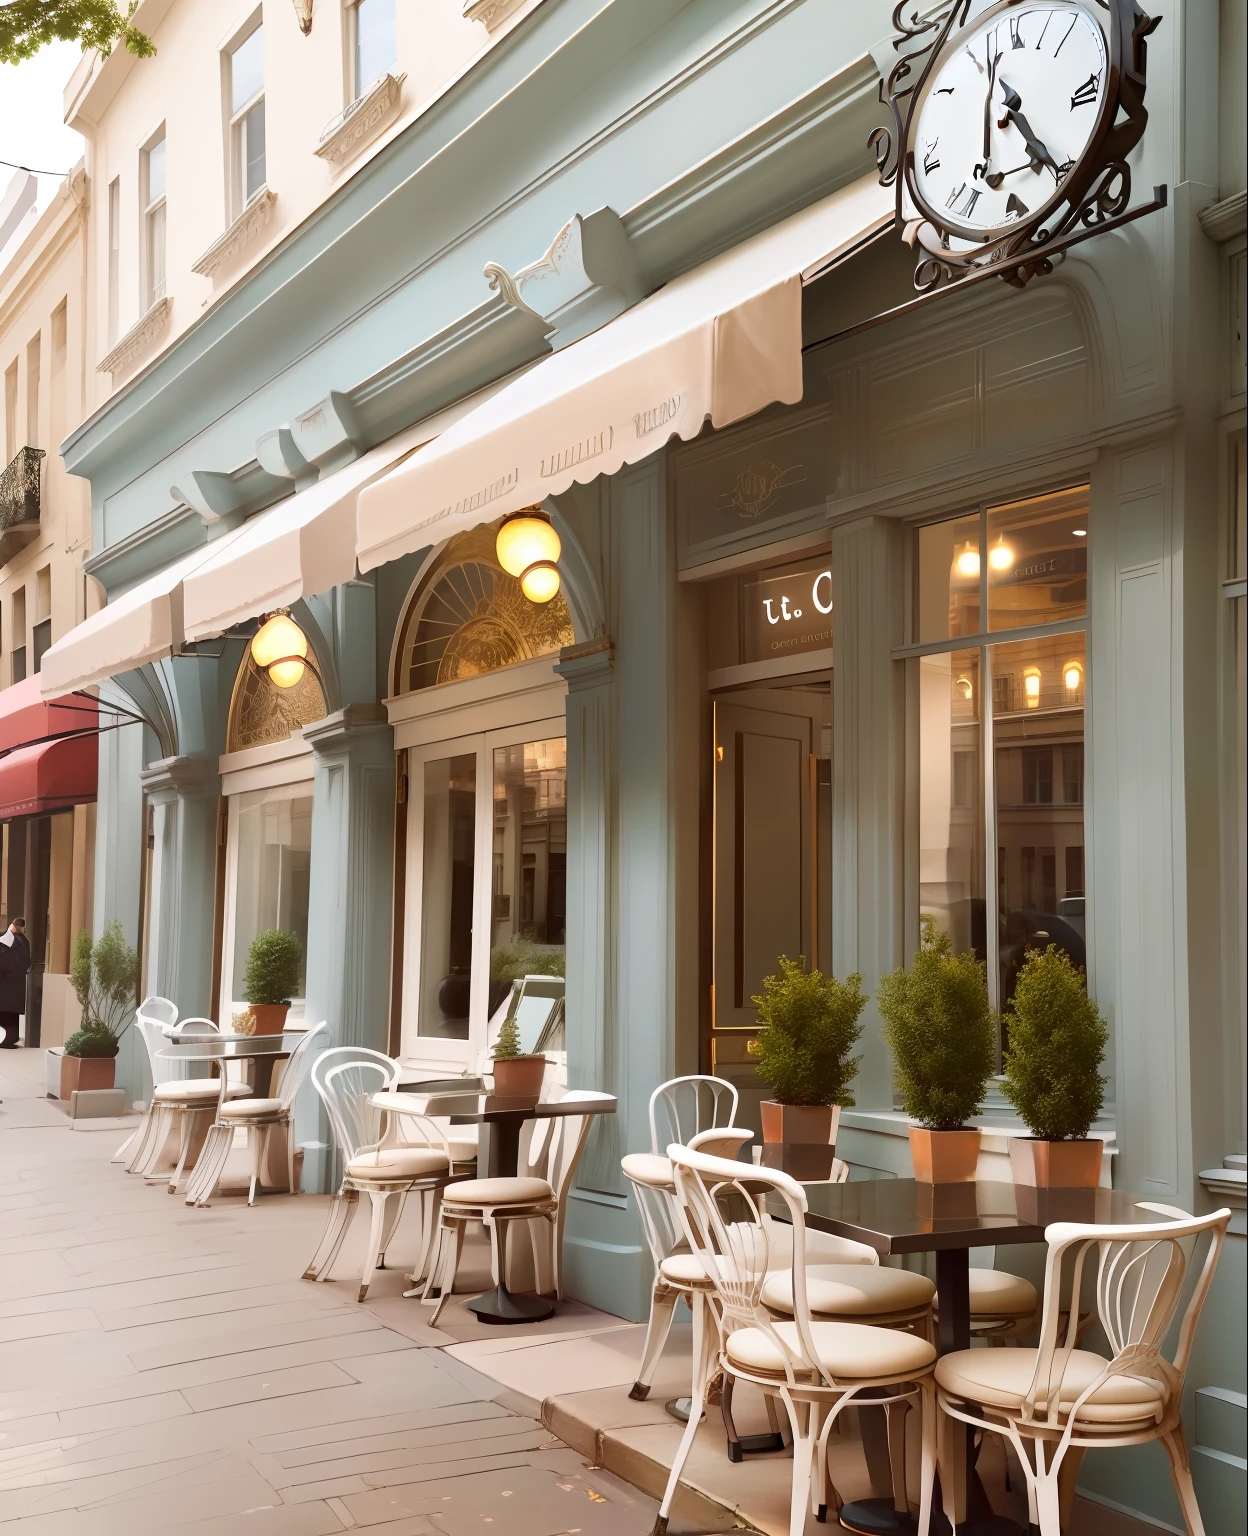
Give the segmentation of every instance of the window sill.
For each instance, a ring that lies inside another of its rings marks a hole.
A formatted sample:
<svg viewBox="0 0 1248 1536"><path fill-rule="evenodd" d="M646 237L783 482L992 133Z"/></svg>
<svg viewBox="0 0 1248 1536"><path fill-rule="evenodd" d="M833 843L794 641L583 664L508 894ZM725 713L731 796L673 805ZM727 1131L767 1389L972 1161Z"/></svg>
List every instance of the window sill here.
<svg viewBox="0 0 1248 1536"><path fill-rule="evenodd" d="M150 345L163 330L167 322L172 302L166 297L161 297L148 309L134 326L125 334L97 365L97 372L117 375L125 372L130 366Z"/></svg>
<svg viewBox="0 0 1248 1536"><path fill-rule="evenodd" d="M387 73L368 85L364 93L333 119L326 127L314 152L336 169L345 165L381 132L388 122L397 114L405 74L394 75Z"/></svg>
<svg viewBox="0 0 1248 1536"><path fill-rule="evenodd" d="M266 186L254 195L226 231L209 247L192 267L192 271L215 280L219 273L228 267L270 221L277 195Z"/></svg>

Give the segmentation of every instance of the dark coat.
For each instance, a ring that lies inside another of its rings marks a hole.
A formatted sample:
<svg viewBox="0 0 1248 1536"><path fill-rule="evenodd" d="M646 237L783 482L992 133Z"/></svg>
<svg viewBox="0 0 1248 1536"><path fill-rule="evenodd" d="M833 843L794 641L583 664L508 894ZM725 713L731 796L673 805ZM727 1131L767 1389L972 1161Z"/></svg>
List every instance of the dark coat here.
<svg viewBox="0 0 1248 1536"><path fill-rule="evenodd" d="M30 963L29 943L24 935L14 935L12 945L0 944L0 1013L24 1014L26 1010L27 990L27 973Z"/></svg>

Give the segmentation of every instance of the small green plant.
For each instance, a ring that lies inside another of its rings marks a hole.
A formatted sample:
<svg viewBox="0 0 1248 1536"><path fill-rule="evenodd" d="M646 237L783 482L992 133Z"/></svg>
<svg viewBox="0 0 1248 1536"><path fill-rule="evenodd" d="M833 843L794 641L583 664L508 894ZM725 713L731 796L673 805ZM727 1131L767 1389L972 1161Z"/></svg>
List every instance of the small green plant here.
<svg viewBox="0 0 1248 1536"><path fill-rule="evenodd" d="M1012 1002L1003 1092L1034 1136L1043 1140L1085 1138L1103 1105L1104 1083L1099 1070L1108 1040L1108 1027L1087 992L1084 974L1059 947L1050 944L1045 950L1030 952L1019 972Z"/></svg>
<svg viewBox="0 0 1248 1536"><path fill-rule="evenodd" d="M517 1059L523 1056L517 1020L510 1009L502 1024L492 1054L494 1061L507 1061Z"/></svg>
<svg viewBox="0 0 1248 1536"><path fill-rule="evenodd" d="M493 981L514 981L529 975L544 975L564 977L566 970L564 949L539 944L529 936L520 934L509 943L492 950L490 960L490 976Z"/></svg>
<svg viewBox="0 0 1248 1536"><path fill-rule="evenodd" d="M245 975L245 996L248 1003L264 1005L289 1003L298 992L303 955L302 945L293 933L276 928L260 931L253 940L248 951Z"/></svg>
<svg viewBox="0 0 1248 1536"><path fill-rule="evenodd" d="M760 1080L770 1088L776 1102L793 1106L853 1105L855 1100L847 1091L862 1058L848 1054L863 1032L859 1018L867 1000L861 990L861 976L855 973L842 982L815 969L806 972L804 958L778 957L778 971L764 979L762 993L752 998L763 1024L749 1048Z"/></svg>
<svg viewBox="0 0 1248 1536"><path fill-rule="evenodd" d="M937 931L933 925L924 929L922 945L909 970L899 969L882 977L876 1001L884 1023L884 1036L895 1056L895 1078L907 1114L930 1130L958 1130L978 1112L993 1065L994 1034L984 966L970 953L955 957L948 935Z"/></svg>
<svg viewBox="0 0 1248 1536"><path fill-rule="evenodd" d="M110 922L94 945L87 929L80 931L75 941L70 973L71 984L82 1010L80 1028L65 1041L65 1053L72 1056L116 1057L119 1041L134 1014L139 976L139 959L136 951L126 943L121 921Z"/></svg>

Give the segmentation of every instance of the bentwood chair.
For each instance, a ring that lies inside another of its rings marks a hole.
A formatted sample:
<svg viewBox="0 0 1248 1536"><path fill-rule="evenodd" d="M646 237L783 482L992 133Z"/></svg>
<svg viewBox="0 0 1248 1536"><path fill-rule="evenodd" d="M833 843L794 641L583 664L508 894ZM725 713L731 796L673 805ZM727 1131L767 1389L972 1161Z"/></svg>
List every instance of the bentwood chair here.
<svg viewBox="0 0 1248 1536"><path fill-rule="evenodd" d="M279 1096L232 1099L227 1081L223 1076L216 1117L187 1186L186 1204L200 1207L207 1206L220 1180L233 1144L236 1130L244 1128L247 1132L253 1161L247 1203L253 1206L267 1160L271 1135L276 1128L286 1136L288 1189L291 1194L298 1194L295 1175L295 1149L292 1123L296 1098L311 1063L311 1049L329 1029L324 1021L306 1030L284 1065Z"/></svg>
<svg viewBox="0 0 1248 1536"><path fill-rule="evenodd" d="M1184 1381L1200 1313L1208 1295L1231 1215L1227 1208L1198 1219L1168 1206L1141 1202L1139 1210L1164 1218L1158 1222L1112 1226L1055 1222L1045 1230L1048 1247L1039 1345L1035 1348L961 1350L942 1356L935 1369L939 1407L946 1416L1007 1437L1019 1458L1027 1484L1030 1524L1044 1536L1059 1536L1068 1518L1078 1466L1088 1450L1162 1442L1189 1536L1204 1536L1180 1413ZM1078 1348L1079 1310L1069 1299L1081 1296L1086 1270L1095 1281L1096 1313L1111 1350L1110 1357ZM1199 1240L1207 1235L1209 1244L1170 1350L1166 1346ZM962 1511L946 1507L951 1519L962 1519Z"/></svg>
<svg viewBox="0 0 1248 1536"><path fill-rule="evenodd" d="M517 1176L472 1179L451 1184L443 1192L435 1253L424 1290L425 1301L435 1289L439 1297L430 1323L434 1326L452 1292L468 1225L482 1223L490 1236L492 1277L495 1287L505 1282L508 1231L517 1223L527 1226L534 1267L534 1289L540 1293L552 1291L562 1301L562 1244L567 1199L589 1132L593 1116L572 1114L525 1121ZM599 1096L573 1089L563 1096L564 1102ZM549 1238L544 1253L537 1236L544 1228Z"/></svg>
<svg viewBox="0 0 1248 1536"><path fill-rule="evenodd" d="M136 1027L139 1021L146 1019L160 1026L170 1026L176 1022L179 1011L173 1001L154 995L149 995L140 1005L136 1012ZM137 1128L122 1144L112 1158L112 1162L126 1161L129 1153L127 1171L133 1171L131 1166L146 1137L154 1105L150 1099ZM156 1083L156 1068L146 1034L140 1029L139 1033L149 1056L149 1067Z"/></svg>
<svg viewBox="0 0 1248 1536"><path fill-rule="evenodd" d="M423 1274L434 1229L441 1190L454 1172L454 1149L440 1126L404 1100L407 1096L391 1093L400 1065L384 1054L359 1047L342 1047L323 1053L312 1070L313 1084L326 1109L343 1164L343 1179L331 1207L324 1233L302 1278L324 1282L328 1279L362 1195L367 1194L372 1208L368 1247L356 1300L364 1301L376 1270L384 1267L385 1255L410 1193L420 1195L422 1226L418 1272ZM396 1107L392 1112L378 1106L380 1096L393 1096ZM411 1141L397 1139L398 1128L415 1133Z"/></svg>
<svg viewBox="0 0 1248 1536"><path fill-rule="evenodd" d="M876 1406L898 1400L918 1404L922 1413L922 1460L918 1536L928 1535L935 1467L934 1345L916 1333L852 1322L819 1321L812 1316L806 1289L805 1194L797 1182L778 1170L748 1167L673 1144L668 1150L673 1163L681 1223L691 1251L701 1264L705 1283L694 1310L694 1398L654 1528L655 1536L665 1536L677 1486L689 1454L716 1364L727 1381L747 1381L784 1406L792 1431L793 1459L790 1536L802 1536L809 1508L822 1517L827 1503L827 1440L839 1414L868 1395ZM771 1244L776 1225L765 1219L764 1203L768 1198L785 1206L791 1231L792 1308L789 1320L777 1321L763 1302L763 1290L776 1266Z"/></svg>

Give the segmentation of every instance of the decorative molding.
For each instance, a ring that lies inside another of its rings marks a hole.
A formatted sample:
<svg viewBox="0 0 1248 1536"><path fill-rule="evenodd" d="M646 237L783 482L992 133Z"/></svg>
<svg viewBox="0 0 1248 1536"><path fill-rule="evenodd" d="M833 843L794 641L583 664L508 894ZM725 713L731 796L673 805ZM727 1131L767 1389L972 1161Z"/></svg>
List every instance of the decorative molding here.
<svg viewBox="0 0 1248 1536"><path fill-rule="evenodd" d="M603 635L579 644L564 646L559 653L559 660L553 670L566 681L570 694L611 681L614 675L614 642L610 636Z"/></svg>
<svg viewBox="0 0 1248 1536"><path fill-rule="evenodd" d="M213 279L238 256L270 221L277 195L266 186L254 195L231 225L203 254L192 266L192 271Z"/></svg>
<svg viewBox="0 0 1248 1536"><path fill-rule="evenodd" d="M1233 1209L1243 1210L1248 1204L1248 1176L1242 1154L1238 1156L1233 1155L1225 1159L1226 1167L1202 1170L1198 1176L1202 1185L1214 1198L1223 1201Z"/></svg>
<svg viewBox="0 0 1248 1536"><path fill-rule="evenodd" d="M314 0L292 0L294 10L301 33L306 36L311 33L313 22L313 16Z"/></svg>
<svg viewBox="0 0 1248 1536"><path fill-rule="evenodd" d="M520 7L524 0L464 0L463 15L467 21L481 21L491 34Z"/></svg>
<svg viewBox="0 0 1248 1536"><path fill-rule="evenodd" d="M321 134L315 154L336 168L341 167L380 132L388 120L395 115L401 98L401 91L406 75L386 73L372 82L360 96L332 119Z"/></svg>
<svg viewBox="0 0 1248 1536"><path fill-rule="evenodd" d="M97 366L97 371L101 373L117 374L125 371L135 359L145 351L166 326L171 308L171 300L166 296L156 301L137 322L104 357Z"/></svg>
<svg viewBox="0 0 1248 1536"><path fill-rule="evenodd" d="M393 752L393 730L383 705L376 703L355 703L347 706L305 726L302 733L304 740L317 756L337 755L380 744L387 755Z"/></svg>
<svg viewBox="0 0 1248 1536"><path fill-rule="evenodd" d="M1198 215L1201 228L1209 238L1219 243L1244 233L1248 225L1248 194L1242 191L1202 209Z"/></svg>
<svg viewBox="0 0 1248 1536"><path fill-rule="evenodd" d="M203 798L216 792L216 774L211 763L205 758L193 756L176 756L157 760L141 771L140 776L144 791L154 803L167 803L178 797L191 798Z"/></svg>

